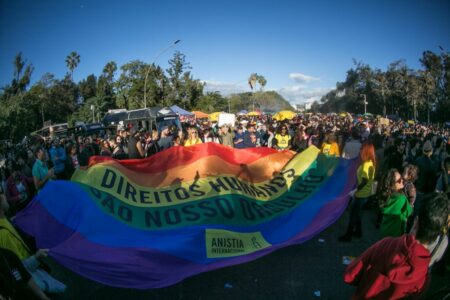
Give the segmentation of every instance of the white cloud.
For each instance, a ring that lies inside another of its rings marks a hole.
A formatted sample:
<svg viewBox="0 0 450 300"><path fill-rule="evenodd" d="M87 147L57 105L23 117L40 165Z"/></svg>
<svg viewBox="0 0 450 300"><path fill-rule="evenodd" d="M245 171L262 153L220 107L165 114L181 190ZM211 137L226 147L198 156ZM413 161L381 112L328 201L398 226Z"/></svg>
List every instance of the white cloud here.
<svg viewBox="0 0 450 300"><path fill-rule="evenodd" d="M205 84L204 89L205 92L216 92L216 91L220 92L223 96L227 96L231 94L237 93L241 93L246 91L250 88L243 83L239 82L235 83L231 83L223 82L212 80L203 80L202 82Z"/></svg>
<svg viewBox="0 0 450 300"><path fill-rule="evenodd" d="M299 103L311 102L320 100L322 96L326 95L327 93L333 89L333 87L321 87L313 88L302 85L295 85L291 86L287 86L282 88L278 91L284 98L292 103L301 104Z"/></svg>
<svg viewBox="0 0 450 300"><path fill-rule="evenodd" d="M294 80L295 82L299 84L312 82L313 81L317 81L321 79L319 78L318 78L300 73L291 73L290 75L289 73L289 78Z"/></svg>
<svg viewBox="0 0 450 300"><path fill-rule="evenodd" d="M281 88L274 88L266 87L264 91L268 91L272 90L277 92L292 104L301 104L320 100L322 96L326 95L330 91L335 87L324 87L316 86L320 83L311 81L319 81L321 79L299 73L292 73L288 75L295 83L292 85L288 85ZM228 96L235 93L249 92L250 90L246 81L242 81L234 83L224 82L212 79L201 81L205 84L204 89L205 92L213 92L218 91L224 96Z"/></svg>
<svg viewBox="0 0 450 300"><path fill-rule="evenodd" d="M310 103L311 102L320 100L322 96L323 96L333 89L333 87L317 87L317 83L312 83L316 81L320 81L320 78L315 77L307 75L300 73L292 73L288 76L296 83L293 85L286 86L278 90L278 91L285 99L294 104ZM316 86L312 87L311 85Z"/></svg>

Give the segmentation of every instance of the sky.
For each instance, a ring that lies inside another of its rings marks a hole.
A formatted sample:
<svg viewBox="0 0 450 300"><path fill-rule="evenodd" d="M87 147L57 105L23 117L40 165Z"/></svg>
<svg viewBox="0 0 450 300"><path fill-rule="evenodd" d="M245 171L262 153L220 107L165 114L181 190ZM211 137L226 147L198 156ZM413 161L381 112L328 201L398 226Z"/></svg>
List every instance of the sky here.
<svg viewBox="0 0 450 300"><path fill-rule="evenodd" d="M137 0L82 1L68 0L0 0L0 88L10 83L13 76L13 59L18 52L22 52L24 58L35 67L31 82L36 82L48 71L60 79L67 73L66 57L72 51L79 53L82 60L74 72L74 81L80 81L90 74L99 75L107 62L115 61L119 66L136 59L149 63L155 62L166 69L175 50L185 54L194 77L205 82L205 91L219 91L224 95L250 90L247 81L250 74L255 72L264 76L267 80L266 90L277 91L293 104L316 100L335 87L337 81L345 81L346 73L353 65L353 59L383 70L393 61L404 59L409 66L415 69L421 68L419 60L424 50L440 53L439 45L450 52L450 1L380 0L335 1L331 0L287 1L243 1L227 0L217 1L171 0L167 1ZM179 38L179 43L172 45Z"/></svg>

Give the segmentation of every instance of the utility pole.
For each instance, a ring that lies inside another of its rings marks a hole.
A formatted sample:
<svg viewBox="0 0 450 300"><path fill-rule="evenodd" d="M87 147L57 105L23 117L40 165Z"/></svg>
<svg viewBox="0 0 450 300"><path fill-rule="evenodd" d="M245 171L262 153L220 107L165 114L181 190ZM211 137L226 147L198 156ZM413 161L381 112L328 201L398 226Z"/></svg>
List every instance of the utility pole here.
<svg viewBox="0 0 450 300"><path fill-rule="evenodd" d="M93 105L90 106L92 113L92 123L95 123L95 106Z"/></svg>
<svg viewBox="0 0 450 300"><path fill-rule="evenodd" d="M43 125L42 126L44 127L45 120L44 115L43 105L41 102L41 108L42 122Z"/></svg>
<svg viewBox="0 0 450 300"><path fill-rule="evenodd" d="M364 100L364 114L368 113L367 112L367 106L368 102L366 100L366 94L360 94L363 96Z"/></svg>

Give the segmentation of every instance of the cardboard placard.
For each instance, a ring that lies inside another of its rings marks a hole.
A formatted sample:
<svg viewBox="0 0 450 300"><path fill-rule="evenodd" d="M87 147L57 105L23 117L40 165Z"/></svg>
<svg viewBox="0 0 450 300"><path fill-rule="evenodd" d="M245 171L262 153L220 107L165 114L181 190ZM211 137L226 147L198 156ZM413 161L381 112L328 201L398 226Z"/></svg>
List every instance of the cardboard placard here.
<svg viewBox="0 0 450 300"><path fill-rule="evenodd" d="M236 117L234 114L224 113L220 113L219 115L218 122L218 126L220 127L227 124L231 126L234 126Z"/></svg>

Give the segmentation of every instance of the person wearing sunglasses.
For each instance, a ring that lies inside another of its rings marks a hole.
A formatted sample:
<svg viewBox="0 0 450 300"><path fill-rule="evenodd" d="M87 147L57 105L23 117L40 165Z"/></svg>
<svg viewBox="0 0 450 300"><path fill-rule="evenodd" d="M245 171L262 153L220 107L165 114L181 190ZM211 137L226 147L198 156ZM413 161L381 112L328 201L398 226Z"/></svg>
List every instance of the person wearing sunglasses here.
<svg viewBox="0 0 450 300"><path fill-rule="evenodd" d="M382 189L382 194L379 200L382 216L382 221L380 227L380 233L382 237L388 237L386 236L397 237L403 235L406 231L406 226L408 218L412 213L413 209L408 199L404 193L404 180L400 173L395 169L390 169L385 179Z"/></svg>
<svg viewBox="0 0 450 300"><path fill-rule="evenodd" d="M201 144L203 143L199 136L197 128L193 127L188 130L188 136L184 143L184 146L190 146L194 145Z"/></svg>
<svg viewBox="0 0 450 300"><path fill-rule="evenodd" d="M399 237L387 237L373 245L351 263L344 272L344 282L356 286L352 299L417 299L426 291L430 278L430 268L433 264L441 259L448 244L447 234L450 223L450 202L446 195L441 193L433 193L428 195L426 201L414 222L413 229L410 234L405 234ZM391 177L396 183L402 180L398 172L392 171ZM439 296L432 299L445 299Z"/></svg>

